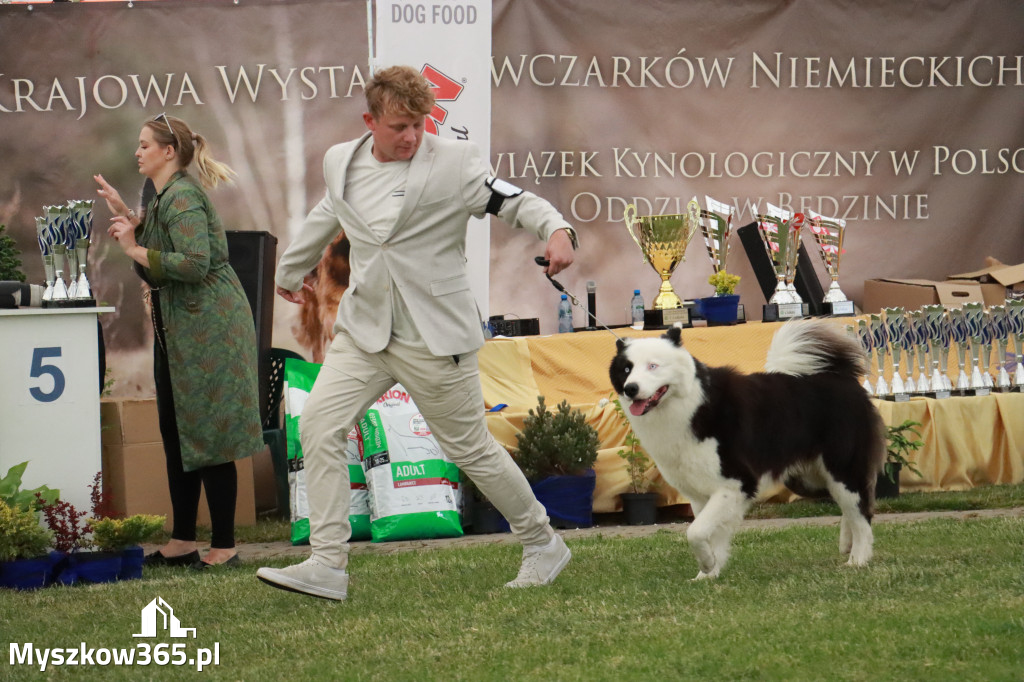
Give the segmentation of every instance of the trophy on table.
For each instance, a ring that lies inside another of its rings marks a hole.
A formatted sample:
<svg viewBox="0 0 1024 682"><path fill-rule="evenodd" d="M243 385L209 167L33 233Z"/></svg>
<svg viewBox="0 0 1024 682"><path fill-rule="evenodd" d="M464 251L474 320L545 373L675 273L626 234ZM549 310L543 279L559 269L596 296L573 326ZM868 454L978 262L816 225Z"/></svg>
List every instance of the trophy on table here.
<svg viewBox="0 0 1024 682"><path fill-rule="evenodd" d="M878 315L870 315L870 325L872 340L872 344L875 350L875 355L878 375L875 386L875 397L884 397L890 395L890 390L885 378L884 374L888 344L887 328L882 318Z"/></svg>
<svg viewBox="0 0 1024 682"><path fill-rule="evenodd" d="M990 347L985 344L986 324L984 303L963 303L962 310L967 330L970 352L968 359L970 363L970 389L974 391L975 395L986 394L991 386L991 377L985 382L982 367L981 357L984 349Z"/></svg>
<svg viewBox="0 0 1024 682"><path fill-rule="evenodd" d="M844 244L845 232L845 220L825 218L811 211L809 220L810 228L831 281L823 300L828 313L832 315L854 315L854 305L841 290L838 283L839 269Z"/></svg>
<svg viewBox="0 0 1024 682"><path fill-rule="evenodd" d="M934 393L936 398L946 398L950 396L951 384L946 371L948 364L948 353L951 334L949 320L943 305L927 305L922 308L924 315L930 347L931 378L929 384L929 391Z"/></svg>
<svg viewBox="0 0 1024 682"><path fill-rule="evenodd" d="M926 355L928 351L928 331L923 310L916 310L911 313L909 322L910 328L909 336L912 341L913 351L916 355L917 363L917 375L914 392L919 393L928 392L929 374Z"/></svg>
<svg viewBox="0 0 1024 682"><path fill-rule="evenodd" d="M65 264L67 255L66 236L66 221L61 206L52 206L45 206L48 233L51 237L52 252L55 271L53 289L50 302L55 303L68 301L70 297L67 285L63 278Z"/></svg>
<svg viewBox="0 0 1024 682"><path fill-rule="evenodd" d="M694 198L687 205L687 213L681 214L639 216L633 203L625 208L624 219L628 231L641 250L644 262L649 262L662 281L659 293L653 304L654 314L651 323L645 322L645 327L666 327L678 322L689 326L689 313L672 287L669 280L673 272L680 262L684 261L687 247L693 235L701 223L701 209Z"/></svg>
<svg viewBox="0 0 1024 682"><path fill-rule="evenodd" d="M949 314L953 341L956 345L956 356L959 369L955 388L962 396L971 388L970 372L964 367L969 366L970 350L970 335L964 310L960 308L951 308Z"/></svg>
<svg viewBox="0 0 1024 682"><path fill-rule="evenodd" d="M1009 391L1011 387L1011 381L1006 361L1009 332L1007 313L1006 307L1002 305L996 305L989 308L989 321L990 335L997 351L998 365L997 375L994 381L994 388L1001 392Z"/></svg>
<svg viewBox="0 0 1024 682"><path fill-rule="evenodd" d="M73 200L62 206L52 205L44 207L44 216L36 219L37 238L44 265L44 274L47 286L43 296L43 307L90 307L96 305L86 273L93 215L93 200ZM64 279L65 271L69 277L66 284Z"/></svg>
<svg viewBox="0 0 1024 682"><path fill-rule="evenodd" d="M90 245L93 215L93 200L73 200L68 203L70 219L69 234L69 247L76 255L77 268L68 275L75 280L75 290L72 298L82 302L93 302L91 287L86 274L88 252ZM74 247L70 246L73 240Z"/></svg>
<svg viewBox="0 0 1024 682"><path fill-rule="evenodd" d="M37 240L41 253L44 269L44 275L46 287L42 299L44 303L51 300L54 292L55 274L55 260L53 250L53 239L49 231L46 217L35 217Z"/></svg>
<svg viewBox="0 0 1024 682"><path fill-rule="evenodd" d="M860 342L865 355L865 378L862 385L869 395L874 395L873 387L871 386L870 379L871 366L870 361L872 346L872 337L870 328L865 320L858 320L856 331L856 335ZM847 330L849 331L853 325L849 325Z"/></svg>
<svg viewBox="0 0 1024 682"><path fill-rule="evenodd" d="M883 308L884 317L885 333L891 346L893 373L891 383L891 393L899 399L905 399L908 391L902 377L900 368L902 351L905 345L907 330L905 312L901 306L892 308Z"/></svg>
<svg viewBox="0 0 1024 682"><path fill-rule="evenodd" d="M1013 373L1012 384L1017 390L1024 390L1024 299L1010 299L1006 301L1007 323L1008 330L1014 342L1015 369Z"/></svg>
<svg viewBox="0 0 1024 682"><path fill-rule="evenodd" d="M732 222L733 212L731 206L705 195L707 209L701 211L701 220L700 225L710 259L711 259L714 273L718 273L725 270L729 249L729 242L732 231Z"/></svg>
<svg viewBox="0 0 1024 682"><path fill-rule="evenodd" d="M763 319L769 321L799 317L804 314L804 303L793 286L800 247L800 231L805 221L805 216L801 213L790 214L769 204L769 214L758 216L758 231L774 269L777 281L776 288L765 307Z"/></svg>

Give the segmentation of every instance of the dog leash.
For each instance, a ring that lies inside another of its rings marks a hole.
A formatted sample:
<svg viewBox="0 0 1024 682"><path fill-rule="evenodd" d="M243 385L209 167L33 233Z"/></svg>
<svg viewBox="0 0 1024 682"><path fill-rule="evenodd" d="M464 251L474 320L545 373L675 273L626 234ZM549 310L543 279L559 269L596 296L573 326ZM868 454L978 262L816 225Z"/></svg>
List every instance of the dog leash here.
<svg viewBox="0 0 1024 682"><path fill-rule="evenodd" d="M562 284L551 277L546 271L545 276L557 290L565 294L573 305L581 309L598 325L614 336L618 340L622 340L617 334L599 320L585 307L582 304L576 296L565 288ZM535 261L540 267L546 267L550 264L549 260L541 256L536 256Z"/></svg>

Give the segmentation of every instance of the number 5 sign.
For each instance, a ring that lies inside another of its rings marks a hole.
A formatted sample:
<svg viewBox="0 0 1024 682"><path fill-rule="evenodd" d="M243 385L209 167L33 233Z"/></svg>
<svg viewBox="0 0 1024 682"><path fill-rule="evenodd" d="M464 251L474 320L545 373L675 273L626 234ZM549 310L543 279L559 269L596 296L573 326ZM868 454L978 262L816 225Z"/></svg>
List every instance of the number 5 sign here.
<svg viewBox="0 0 1024 682"><path fill-rule="evenodd" d="M30 462L23 478L22 488L33 488L44 484L61 490L61 498L70 502L81 511L90 510L89 487L101 465L97 315L114 308L54 309L0 310L0 477L12 466L24 461Z"/></svg>

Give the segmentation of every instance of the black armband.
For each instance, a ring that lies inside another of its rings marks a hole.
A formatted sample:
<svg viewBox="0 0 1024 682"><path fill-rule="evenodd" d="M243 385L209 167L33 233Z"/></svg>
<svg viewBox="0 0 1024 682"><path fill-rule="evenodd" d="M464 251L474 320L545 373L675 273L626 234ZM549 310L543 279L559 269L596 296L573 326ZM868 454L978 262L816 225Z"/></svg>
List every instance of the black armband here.
<svg viewBox="0 0 1024 682"><path fill-rule="evenodd" d="M506 199L520 195L524 191L520 188L515 186L508 182L495 177L488 177L484 184L491 190L491 196L486 207L485 212L493 215L497 215Z"/></svg>

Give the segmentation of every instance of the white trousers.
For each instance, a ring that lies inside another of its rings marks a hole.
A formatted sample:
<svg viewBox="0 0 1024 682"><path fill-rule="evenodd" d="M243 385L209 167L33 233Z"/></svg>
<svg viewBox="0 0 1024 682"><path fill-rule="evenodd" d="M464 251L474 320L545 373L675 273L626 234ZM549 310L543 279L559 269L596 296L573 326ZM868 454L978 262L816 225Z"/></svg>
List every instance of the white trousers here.
<svg viewBox="0 0 1024 682"><path fill-rule="evenodd" d="M332 343L302 412L300 427L309 510L310 542L313 557L326 565L337 568L347 567L350 534L350 482L345 452L348 432L385 391L399 381L412 397L445 455L463 471L509 522L512 531L524 545L545 545L554 535L543 505L538 502L520 469L487 428L476 352L461 356L458 363L451 357L436 357L426 350L394 342L379 353L366 353L357 347L348 333L340 330Z"/></svg>

